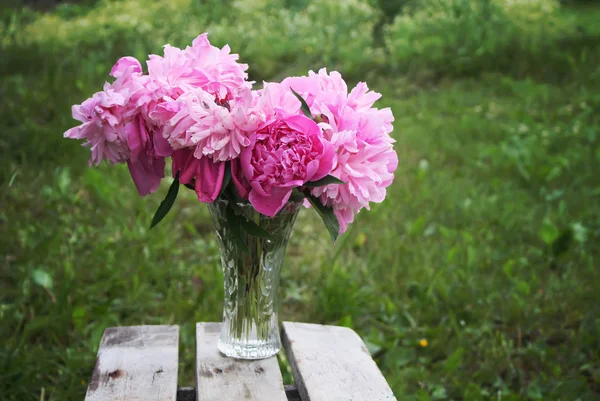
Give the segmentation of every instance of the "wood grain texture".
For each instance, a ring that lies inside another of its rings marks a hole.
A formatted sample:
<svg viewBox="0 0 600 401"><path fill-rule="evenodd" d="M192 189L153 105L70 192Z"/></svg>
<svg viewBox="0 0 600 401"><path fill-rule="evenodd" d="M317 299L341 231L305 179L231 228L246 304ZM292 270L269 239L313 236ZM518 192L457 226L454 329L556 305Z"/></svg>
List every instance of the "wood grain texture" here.
<svg viewBox="0 0 600 401"><path fill-rule="evenodd" d="M392 401L396 400L391 389L378 368L360 337L351 329L343 327L287 322L283 322L283 344L294 375L295 385L298 389L303 401Z"/></svg>
<svg viewBox="0 0 600 401"><path fill-rule="evenodd" d="M226 357L218 351L217 346L220 329L220 323L197 323L196 330L196 377L197 401L288 401L284 389L281 374L276 357L255 361L237 360Z"/></svg>
<svg viewBox="0 0 600 401"><path fill-rule="evenodd" d="M92 377L86 393L85 401L175 401L177 390L178 358L178 346L179 326L131 326L125 327L106 328L102 337Z"/></svg>

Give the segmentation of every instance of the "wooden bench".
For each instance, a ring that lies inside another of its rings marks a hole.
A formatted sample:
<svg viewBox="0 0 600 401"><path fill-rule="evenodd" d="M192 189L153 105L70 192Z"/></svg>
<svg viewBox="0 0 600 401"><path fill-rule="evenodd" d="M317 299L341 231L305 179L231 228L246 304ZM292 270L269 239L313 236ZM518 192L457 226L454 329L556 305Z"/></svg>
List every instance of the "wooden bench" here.
<svg viewBox="0 0 600 401"><path fill-rule="evenodd" d="M85 401L193 401L385 401L396 400L391 390L359 336L349 328L300 323L284 322L282 326L282 336L284 349L291 366L295 384L284 387L277 357L254 361L235 360L221 355L216 346L220 328L220 323L198 323L196 329L196 388L177 388L179 326L139 326L107 328L102 337L93 373L85 396Z"/></svg>

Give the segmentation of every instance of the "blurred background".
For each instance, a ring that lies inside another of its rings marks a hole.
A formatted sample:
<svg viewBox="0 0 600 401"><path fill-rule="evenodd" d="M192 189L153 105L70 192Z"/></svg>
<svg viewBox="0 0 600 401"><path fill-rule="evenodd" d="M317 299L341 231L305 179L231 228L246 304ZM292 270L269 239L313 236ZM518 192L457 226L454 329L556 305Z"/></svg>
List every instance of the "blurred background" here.
<svg viewBox="0 0 600 401"><path fill-rule="evenodd" d="M385 202L363 213L334 247L316 214L303 210L294 229L283 270L281 319L350 326L363 337L399 400L600 400L600 103L600 3L595 1L517 0L186 0L1 1L0 15L0 399L4 400L83 400L103 328L117 325L180 324L180 386L193 385L194 321L221 321L222 280L218 250L206 207L184 190L166 219L150 232L148 225L169 184L167 179L156 195L140 199L125 165L87 168L88 151L61 134L76 123L69 109L102 87L115 60L126 54L145 60L150 52L161 54L165 42L183 48L204 30L217 47L228 43L250 67L250 77L258 83L325 67L340 71L351 85L363 80L384 96L378 106L393 108L399 167ZM280 360L287 380L291 378L286 362Z"/></svg>

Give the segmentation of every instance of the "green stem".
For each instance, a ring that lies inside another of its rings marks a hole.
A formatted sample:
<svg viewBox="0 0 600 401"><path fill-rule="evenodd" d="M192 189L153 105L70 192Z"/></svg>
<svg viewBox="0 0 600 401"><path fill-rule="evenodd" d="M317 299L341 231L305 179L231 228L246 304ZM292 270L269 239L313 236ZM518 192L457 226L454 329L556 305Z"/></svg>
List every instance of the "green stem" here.
<svg viewBox="0 0 600 401"><path fill-rule="evenodd" d="M239 255L241 263L238 263L238 283L237 294L238 308L236 317L231 323L236 327L231 327L231 331L236 337L241 339L245 335L247 341L253 325L256 327L258 335L262 337L267 335L268 322L264 321L262 313L260 281L262 252L262 239L257 237L248 235L245 239L248 246L249 253ZM260 224L260 214L256 211L251 218L256 224Z"/></svg>

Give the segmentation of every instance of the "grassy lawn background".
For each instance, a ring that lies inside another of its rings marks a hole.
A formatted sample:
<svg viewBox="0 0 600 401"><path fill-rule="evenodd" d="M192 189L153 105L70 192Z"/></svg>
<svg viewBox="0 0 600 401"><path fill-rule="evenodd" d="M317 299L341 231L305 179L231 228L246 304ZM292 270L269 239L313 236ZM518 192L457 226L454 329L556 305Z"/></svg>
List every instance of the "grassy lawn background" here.
<svg viewBox="0 0 600 401"><path fill-rule="evenodd" d="M194 322L221 320L222 280L218 251L207 209L185 190L169 215L156 229L148 230L150 220L169 184L168 179L155 196L139 198L125 166L86 167L88 152L61 134L74 124L69 108L100 88L116 58L130 54L142 59L165 43L184 46L206 29L217 46L229 43L251 67L251 78L259 82L326 66L340 71L351 82L365 80L384 95L380 106L391 106L396 118L394 135L400 164L386 201L362 213L336 246L329 245L327 232L311 210L302 211L294 230L282 272L282 319L351 326L364 338L399 400L600 400L600 273L598 267L600 246L600 5L537 1L513 8L500 1L476 2L458 0L414 2L377 34L386 1L264 1L146 2L131 0L64 5L42 15L16 6L2 8L0 71L0 161L0 399L8 400L83 400L101 334L106 326L146 324L180 324L180 386L193 384Z"/></svg>

